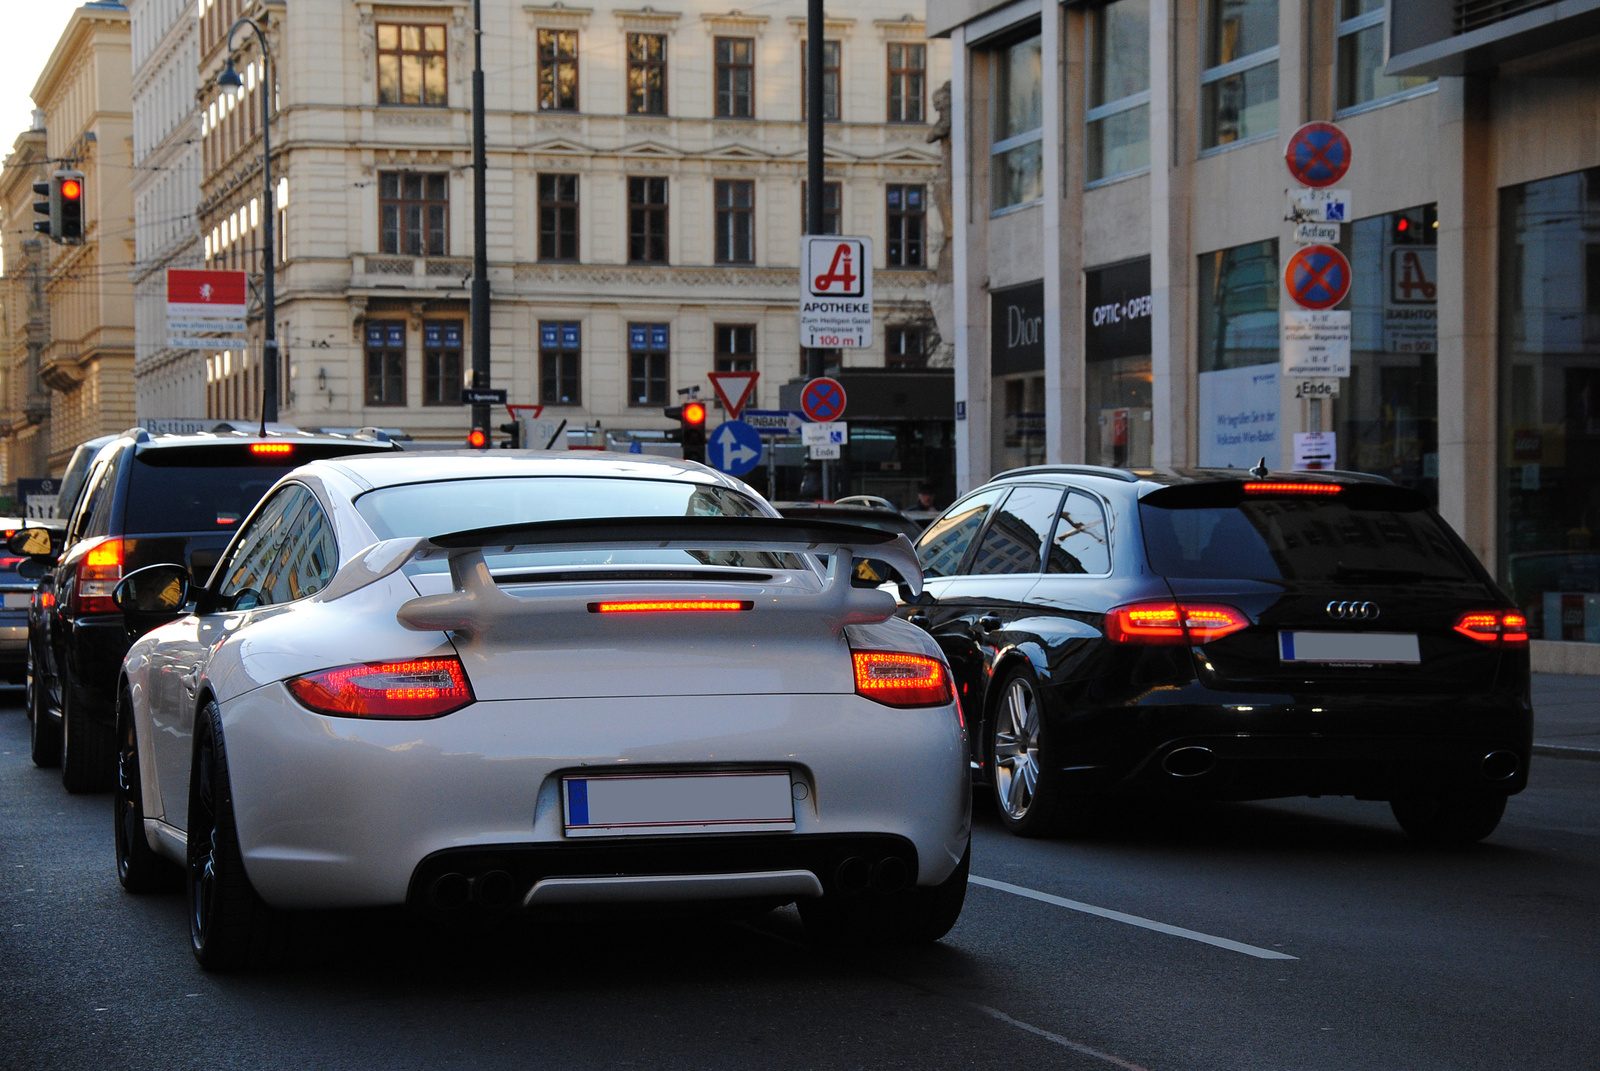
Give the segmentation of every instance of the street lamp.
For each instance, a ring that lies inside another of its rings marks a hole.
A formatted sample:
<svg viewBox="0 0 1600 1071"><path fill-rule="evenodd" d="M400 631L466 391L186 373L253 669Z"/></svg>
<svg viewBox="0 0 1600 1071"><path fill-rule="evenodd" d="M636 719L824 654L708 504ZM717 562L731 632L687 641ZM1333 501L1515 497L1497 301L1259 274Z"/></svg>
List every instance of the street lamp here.
<svg viewBox="0 0 1600 1071"><path fill-rule="evenodd" d="M226 65L217 78L217 86L230 90L242 88L243 82L233 63L234 35L241 26L247 26L255 35L263 55L263 68L261 89L262 111L264 205L264 334L262 360L263 387L262 408L262 433L267 423L278 421L279 385L278 351L275 334L275 255L274 224L275 212L271 165L270 130L272 83L272 64L270 50L261 27L251 18L241 17L229 29Z"/></svg>

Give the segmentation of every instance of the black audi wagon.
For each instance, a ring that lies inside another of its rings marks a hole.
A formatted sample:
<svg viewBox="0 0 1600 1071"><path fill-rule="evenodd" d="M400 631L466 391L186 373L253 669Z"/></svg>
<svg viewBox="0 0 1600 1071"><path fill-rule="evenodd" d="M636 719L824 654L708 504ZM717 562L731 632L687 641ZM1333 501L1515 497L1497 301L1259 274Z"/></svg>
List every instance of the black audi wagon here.
<svg viewBox="0 0 1600 1071"><path fill-rule="evenodd" d="M991 788L1003 823L1018 835L1044 835L1081 829L1121 798L1165 795L1231 800L1329 794L1388 801L1405 832L1425 841L1474 841L1494 831L1509 797L1525 788L1532 732L1527 621L1423 495L1376 478L1350 474L1248 474L1233 470L1141 472L1086 466L1011 470L953 504L916 541L927 589L900 612L935 635L951 662L970 731L974 777Z"/></svg>

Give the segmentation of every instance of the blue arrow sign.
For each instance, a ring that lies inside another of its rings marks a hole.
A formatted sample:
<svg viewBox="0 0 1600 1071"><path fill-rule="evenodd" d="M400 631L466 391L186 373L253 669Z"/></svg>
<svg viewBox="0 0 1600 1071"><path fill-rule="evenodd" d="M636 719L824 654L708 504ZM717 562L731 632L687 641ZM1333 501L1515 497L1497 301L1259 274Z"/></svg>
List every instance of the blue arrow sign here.
<svg viewBox="0 0 1600 1071"><path fill-rule="evenodd" d="M724 421L711 435L708 459L713 467L729 475L742 476L751 471L760 462L763 450L761 436L756 430L741 420Z"/></svg>

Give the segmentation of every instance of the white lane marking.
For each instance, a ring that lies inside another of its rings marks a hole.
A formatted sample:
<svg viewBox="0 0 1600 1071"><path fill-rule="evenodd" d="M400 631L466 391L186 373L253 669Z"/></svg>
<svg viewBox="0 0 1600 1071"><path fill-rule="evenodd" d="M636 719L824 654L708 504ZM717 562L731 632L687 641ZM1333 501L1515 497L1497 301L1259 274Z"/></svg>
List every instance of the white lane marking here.
<svg viewBox="0 0 1600 1071"><path fill-rule="evenodd" d="M1146 1068L1063 1036L1037 1027L1017 1019L997 1009L980 1004L969 1002L972 1007L998 1020L1016 1027L1078 1053L1110 1063L1127 1071L1147 1071Z"/></svg>
<svg viewBox="0 0 1600 1071"><path fill-rule="evenodd" d="M1146 929L1203 943L1267 960L1297 960L1295 956L1109 909L992 879L971 875L968 882L1000 891Z"/></svg>

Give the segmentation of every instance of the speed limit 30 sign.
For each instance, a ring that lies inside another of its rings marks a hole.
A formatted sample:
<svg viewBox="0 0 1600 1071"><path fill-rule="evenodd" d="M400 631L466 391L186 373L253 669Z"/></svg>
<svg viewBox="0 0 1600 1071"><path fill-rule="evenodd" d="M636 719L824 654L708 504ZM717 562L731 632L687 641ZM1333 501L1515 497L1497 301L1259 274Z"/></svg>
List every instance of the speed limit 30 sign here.
<svg viewBox="0 0 1600 1071"><path fill-rule="evenodd" d="M869 347L872 342L872 241L866 237L806 235L802 238L801 265L800 344L808 348L857 349Z"/></svg>

